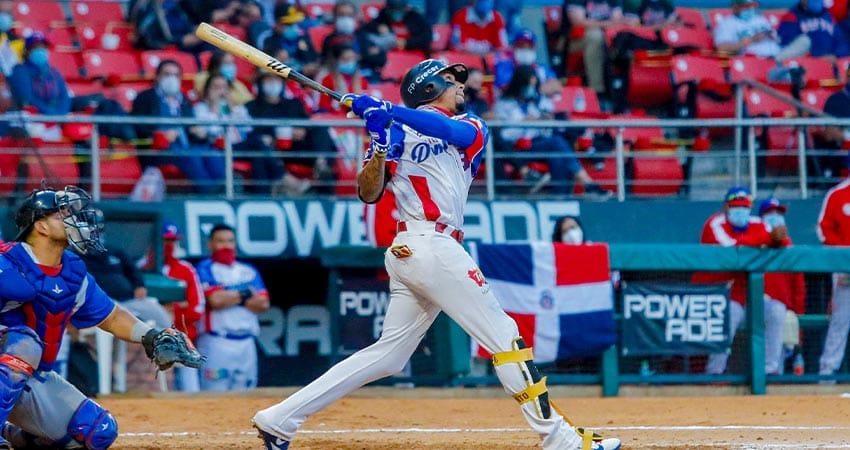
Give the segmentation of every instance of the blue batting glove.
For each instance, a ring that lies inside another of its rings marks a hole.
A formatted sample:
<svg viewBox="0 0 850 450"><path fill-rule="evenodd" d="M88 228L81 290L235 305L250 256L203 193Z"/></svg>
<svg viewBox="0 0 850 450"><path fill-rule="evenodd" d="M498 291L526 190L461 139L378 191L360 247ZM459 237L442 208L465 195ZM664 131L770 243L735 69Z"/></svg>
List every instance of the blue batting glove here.
<svg viewBox="0 0 850 450"><path fill-rule="evenodd" d="M387 111L390 111L392 105L388 102L382 101L374 97L366 95L359 95L352 101L351 108L354 113L365 119L364 113L370 108L381 108Z"/></svg>
<svg viewBox="0 0 850 450"><path fill-rule="evenodd" d="M367 130L371 138L371 146L374 152L380 155L385 155L389 149L389 128L391 121L390 115L386 110L379 108L369 108L364 112L364 116Z"/></svg>
<svg viewBox="0 0 850 450"><path fill-rule="evenodd" d="M349 94L345 94L340 98L339 102L340 104L345 106L350 109L351 109L353 102L360 96L356 94L347 93Z"/></svg>

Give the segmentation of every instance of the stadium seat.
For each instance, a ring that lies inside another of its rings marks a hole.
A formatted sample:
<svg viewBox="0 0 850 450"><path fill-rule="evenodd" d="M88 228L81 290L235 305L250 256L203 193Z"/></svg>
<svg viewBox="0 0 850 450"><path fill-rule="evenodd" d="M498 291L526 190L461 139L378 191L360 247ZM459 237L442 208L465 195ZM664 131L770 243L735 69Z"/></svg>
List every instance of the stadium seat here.
<svg viewBox="0 0 850 450"><path fill-rule="evenodd" d="M623 139L625 143L630 143L633 150L658 150L663 146L669 150L675 150L676 146L671 149L668 145L662 145L665 138L662 127L624 127L623 132ZM657 119L657 117L644 114L620 114L610 116L609 119L615 121L642 120L648 120ZM616 129L610 129L609 132L613 137L616 133Z"/></svg>
<svg viewBox="0 0 850 450"><path fill-rule="evenodd" d="M72 143L40 143L36 142L35 154L25 154L21 160L26 166L27 180L24 188L25 192L40 188L42 179L47 179L47 183L54 186L75 185L79 183L79 168L74 156L74 147Z"/></svg>
<svg viewBox="0 0 850 450"><path fill-rule="evenodd" d="M130 145L114 145L112 149L103 150L101 156L101 164L100 168L101 180L101 195L105 198L123 197L129 195L135 184L140 178L142 173L142 169L135 152L135 148Z"/></svg>
<svg viewBox="0 0 850 450"><path fill-rule="evenodd" d="M677 102L681 105L696 108L690 114L697 118L727 118L734 117L735 106L730 85L726 82L724 70L719 60L700 56L679 55L673 57L671 61L671 78ZM688 93L687 89L697 89L696 105L687 105ZM720 131L716 127L711 131Z"/></svg>
<svg viewBox="0 0 850 450"><path fill-rule="evenodd" d="M684 25L692 28L706 30L708 27L705 16L702 10L694 8L682 7L675 7L675 14L679 17Z"/></svg>
<svg viewBox="0 0 850 450"><path fill-rule="evenodd" d="M76 24L76 33L82 50L97 49L103 49L102 36L104 35L107 24Z"/></svg>
<svg viewBox="0 0 850 450"><path fill-rule="evenodd" d="M745 91L745 95L744 99L748 117L790 117L796 115L796 109L790 104L770 95L755 89L747 88Z"/></svg>
<svg viewBox="0 0 850 450"><path fill-rule="evenodd" d="M483 58L477 55L460 51L447 50L442 52L438 52L434 57L434 58L442 60L450 64L461 63L471 69L473 68L478 69L486 73L487 71Z"/></svg>
<svg viewBox="0 0 850 450"><path fill-rule="evenodd" d="M140 58L142 65L142 71L146 77L154 77L157 69L161 61L170 59L175 60L181 65L185 77L189 75L193 76L198 73L198 68L194 55L177 50L148 50L140 52Z"/></svg>
<svg viewBox="0 0 850 450"><path fill-rule="evenodd" d="M848 70L850 70L850 56L846 57L838 58L835 65L839 81L842 85L848 83Z"/></svg>
<svg viewBox="0 0 850 450"><path fill-rule="evenodd" d="M368 90L369 94L383 100L388 101L394 104L401 104L402 102L400 92L400 84L393 82L383 82L385 83L370 84Z"/></svg>
<svg viewBox="0 0 850 450"><path fill-rule="evenodd" d="M141 75L141 67L136 53L131 51L115 50L116 51L100 50L88 50L83 52L83 68L86 73L86 77L91 78L105 77L116 74L120 75L122 79L129 80L138 79Z"/></svg>
<svg viewBox="0 0 850 450"><path fill-rule="evenodd" d="M731 83L738 83L744 80L752 80L764 83L768 83L768 73L777 66L775 60L753 56L738 56L730 59L729 64L729 79Z"/></svg>
<svg viewBox="0 0 850 450"><path fill-rule="evenodd" d="M135 28L131 23L123 22L108 22L103 34L109 36L101 41L111 44L109 45L102 45L102 48L109 50L129 50L134 49L133 44L135 40Z"/></svg>
<svg viewBox="0 0 850 450"><path fill-rule="evenodd" d="M316 25L308 28L308 35L313 46L316 51L321 51L323 43L325 38L334 31L334 25Z"/></svg>
<svg viewBox="0 0 850 450"><path fill-rule="evenodd" d="M47 33L47 36L52 45L55 52L71 52L78 51L79 47L76 36L76 31L74 27L70 25L61 25L63 26L51 27Z"/></svg>
<svg viewBox="0 0 850 450"><path fill-rule="evenodd" d="M714 49L714 45L712 36L710 32L704 29L681 27L664 27L661 34L661 40L673 48L686 47L692 47L696 49L712 51Z"/></svg>
<svg viewBox="0 0 850 450"><path fill-rule="evenodd" d="M617 192L617 174L616 161L614 157L608 157L595 160L588 158L582 158L580 162L592 179L602 188L613 192ZM580 193L584 190L578 184L576 187L576 193Z"/></svg>
<svg viewBox="0 0 850 450"><path fill-rule="evenodd" d="M784 61L784 65L789 68L801 67L805 69L804 79L808 88L838 86L839 82L835 75L835 69L832 62L826 58L808 57L800 57L796 58L790 58Z"/></svg>
<svg viewBox="0 0 850 450"><path fill-rule="evenodd" d="M564 86L560 94L553 99L556 112L565 112L572 118L583 117L598 117L602 114L597 94L591 88L582 86Z"/></svg>
<svg viewBox="0 0 850 450"><path fill-rule="evenodd" d="M815 89L804 89L801 93L801 101L805 104L822 111L827 98L836 91L833 90L817 88Z"/></svg>
<svg viewBox="0 0 850 450"><path fill-rule="evenodd" d="M13 192L17 179L17 171L21 158L21 153L23 149L22 145L18 142L8 137L0 137L0 194L7 194Z"/></svg>
<svg viewBox="0 0 850 450"><path fill-rule="evenodd" d="M114 21L122 21L126 18L122 6L122 2L116 1L83 1L75 0L70 3L69 8L74 23L104 23Z"/></svg>
<svg viewBox="0 0 850 450"><path fill-rule="evenodd" d="M447 24L436 24L432 26L432 40L430 48L432 52L439 52L447 50L451 36L451 25Z"/></svg>
<svg viewBox="0 0 850 450"><path fill-rule="evenodd" d="M50 63L60 72L67 82L78 80L82 78L80 70L81 66L81 57L79 52L55 52L50 55Z"/></svg>
<svg viewBox="0 0 850 450"><path fill-rule="evenodd" d="M387 53L387 59L388 63L381 69L381 77L383 80L400 82L409 69L419 63L423 59L421 53L396 50L393 50Z"/></svg>
<svg viewBox="0 0 850 450"><path fill-rule="evenodd" d="M147 82L137 82L133 83L122 83L114 87L106 89L104 93L106 97L117 101L128 113L132 108L132 104L139 93L151 87L151 83Z"/></svg>
<svg viewBox="0 0 850 450"><path fill-rule="evenodd" d="M632 158L631 163L632 169L631 192L636 195L653 196L673 195L677 194L682 184L684 177L683 169L676 156L645 156L638 158Z"/></svg>
<svg viewBox="0 0 850 450"><path fill-rule="evenodd" d="M247 32L244 28L237 25L233 25L227 22L217 22L212 25L228 34L244 42L247 41Z"/></svg>
<svg viewBox="0 0 850 450"><path fill-rule="evenodd" d="M327 20L333 17L334 2L329 2L314 1L303 7L306 13L310 18L315 19Z"/></svg>
<svg viewBox="0 0 850 450"><path fill-rule="evenodd" d="M70 94L73 97L85 96L104 92L103 91L103 87L100 83L91 81L68 81L66 84Z"/></svg>
<svg viewBox="0 0 850 450"><path fill-rule="evenodd" d="M621 25L623 26L609 26L604 28L606 43L610 46L615 36L622 32L629 32L643 38L651 40L656 40L656 35L655 30L647 27L631 26Z"/></svg>
<svg viewBox="0 0 850 450"><path fill-rule="evenodd" d="M380 11L384 8L385 2L376 2L373 1L369 2L364 2L360 4L363 20L367 22L375 19L379 15Z"/></svg>
<svg viewBox="0 0 850 450"><path fill-rule="evenodd" d="M14 13L16 21L29 24L40 23L60 25L66 23L66 16L61 4L59 1L45 0L16 0Z"/></svg>
<svg viewBox="0 0 850 450"><path fill-rule="evenodd" d="M562 21L562 11L561 6L554 6L550 5L544 7L544 25L547 32L556 32L560 30Z"/></svg>

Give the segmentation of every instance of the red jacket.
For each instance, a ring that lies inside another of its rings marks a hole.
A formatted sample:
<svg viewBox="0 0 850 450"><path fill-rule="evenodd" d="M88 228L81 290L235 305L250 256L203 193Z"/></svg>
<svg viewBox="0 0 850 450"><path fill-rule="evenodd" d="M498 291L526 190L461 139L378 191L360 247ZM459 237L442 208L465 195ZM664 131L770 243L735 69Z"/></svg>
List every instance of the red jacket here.
<svg viewBox="0 0 850 450"><path fill-rule="evenodd" d="M451 45L453 50L468 51L475 53L493 52L499 50L508 48L506 29L503 17L497 10L492 10L492 19L482 25L474 22L468 16L472 10L472 6L468 6L455 13L451 20L452 32Z"/></svg>
<svg viewBox="0 0 850 450"><path fill-rule="evenodd" d="M828 191L823 201L818 221L818 226L817 231L819 238L823 244L835 246L846 246L850 245L850 178L840 183Z"/></svg>
<svg viewBox="0 0 850 450"><path fill-rule="evenodd" d="M198 332L196 325L203 315L205 308L205 299L197 273L191 264L183 260L177 259L165 262L162 271L163 275L186 282L186 302L174 303L173 308L174 314L175 328L187 334L193 341L196 339Z"/></svg>
<svg viewBox="0 0 850 450"><path fill-rule="evenodd" d="M703 244L727 246L748 246L759 247L768 245L777 246L785 246L790 244L789 238L778 244L774 243L764 223L757 217L751 216L749 226L742 232L735 230L727 220L725 214L721 212L711 216L704 224L700 241ZM747 290L746 279L746 273L740 272L698 272L693 275L692 282L697 283L721 283L729 281L733 282L730 295L731 299L743 305L746 303Z"/></svg>

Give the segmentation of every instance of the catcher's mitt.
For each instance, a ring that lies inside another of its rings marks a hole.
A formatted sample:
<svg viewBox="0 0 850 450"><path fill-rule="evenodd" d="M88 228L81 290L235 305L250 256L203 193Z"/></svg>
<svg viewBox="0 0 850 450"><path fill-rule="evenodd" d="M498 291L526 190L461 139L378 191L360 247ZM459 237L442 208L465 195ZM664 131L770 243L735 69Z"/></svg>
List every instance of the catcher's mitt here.
<svg viewBox="0 0 850 450"><path fill-rule="evenodd" d="M167 328L162 330L150 329L142 339L142 343L145 349L147 355L158 368L163 371L171 368L173 364L178 363L190 368L199 368L205 359L197 350L185 334L173 328Z"/></svg>

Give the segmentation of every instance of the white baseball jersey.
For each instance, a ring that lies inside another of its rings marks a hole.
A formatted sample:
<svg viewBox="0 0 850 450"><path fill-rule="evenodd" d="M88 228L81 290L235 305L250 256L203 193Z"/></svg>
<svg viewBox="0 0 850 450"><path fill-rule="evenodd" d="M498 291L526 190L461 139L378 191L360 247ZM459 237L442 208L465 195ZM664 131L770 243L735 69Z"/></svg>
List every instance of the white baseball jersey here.
<svg viewBox="0 0 850 450"><path fill-rule="evenodd" d="M237 261L230 265L221 264L210 259L205 259L198 264L197 270L205 295L209 295L216 290L223 289L230 289L239 290L250 288L257 293L267 293L266 288L257 270L251 265ZM222 334L259 336L260 330L258 318L255 313L242 306L236 305L230 307L207 311L205 325L206 331Z"/></svg>
<svg viewBox="0 0 850 450"><path fill-rule="evenodd" d="M477 171L489 131L483 121L471 114L452 115L447 111L430 106L423 106L418 109L448 116L455 120L463 121L474 125L477 131L473 144L462 150L442 139L423 135L406 125L394 121L390 133L390 149L387 155L387 165L392 175L390 180L398 208L400 221L425 221L440 222L462 230L463 223L463 211L467 200L469 188Z"/></svg>

